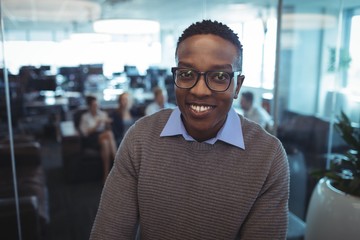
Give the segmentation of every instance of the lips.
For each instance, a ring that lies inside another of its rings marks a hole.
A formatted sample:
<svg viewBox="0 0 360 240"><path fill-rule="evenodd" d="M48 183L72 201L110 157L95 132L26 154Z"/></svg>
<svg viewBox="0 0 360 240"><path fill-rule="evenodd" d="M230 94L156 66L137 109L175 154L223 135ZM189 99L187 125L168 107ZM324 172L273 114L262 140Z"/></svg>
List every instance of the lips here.
<svg viewBox="0 0 360 240"><path fill-rule="evenodd" d="M206 112L214 108L212 107L214 106L203 105L199 105L191 104L190 107L192 110L198 113Z"/></svg>
<svg viewBox="0 0 360 240"><path fill-rule="evenodd" d="M211 113L212 113L215 108L215 106L202 104L197 104L192 103L188 104L188 109L190 110L189 112L193 118L200 119L201 117L201 119L209 117Z"/></svg>

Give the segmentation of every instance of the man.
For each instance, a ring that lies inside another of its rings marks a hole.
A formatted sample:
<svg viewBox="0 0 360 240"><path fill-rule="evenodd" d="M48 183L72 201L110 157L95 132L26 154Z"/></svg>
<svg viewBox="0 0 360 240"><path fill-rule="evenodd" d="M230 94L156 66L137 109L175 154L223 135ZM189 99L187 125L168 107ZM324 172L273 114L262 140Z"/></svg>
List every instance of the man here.
<svg viewBox="0 0 360 240"><path fill-rule="evenodd" d="M175 108L175 105L171 104L172 103L167 102L167 98L164 94L164 90L159 87L155 87L153 90L154 96L154 101L147 106L145 110L145 115L150 115L162 109L167 108Z"/></svg>
<svg viewBox="0 0 360 240"><path fill-rule="evenodd" d="M271 117L265 109L259 106L254 105L254 96L252 92L246 91L248 92L243 92L241 95L240 106L244 113L244 117L245 117L257 123L263 127L265 129L270 132L272 131L273 125L273 121Z"/></svg>
<svg viewBox="0 0 360 240"><path fill-rule="evenodd" d="M138 237L143 240L154 239L285 239L287 226L289 173L286 155L279 140L267 133L259 126L237 114L232 107L233 99L237 98L244 78L241 74L242 47L236 34L224 24L215 21L205 20L189 26L179 38L176 51L177 67L172 68L178 108L163 110L139 120L129 129L118 151L113 168L104 187L90 239L134 239L139 225Z"/></svg>

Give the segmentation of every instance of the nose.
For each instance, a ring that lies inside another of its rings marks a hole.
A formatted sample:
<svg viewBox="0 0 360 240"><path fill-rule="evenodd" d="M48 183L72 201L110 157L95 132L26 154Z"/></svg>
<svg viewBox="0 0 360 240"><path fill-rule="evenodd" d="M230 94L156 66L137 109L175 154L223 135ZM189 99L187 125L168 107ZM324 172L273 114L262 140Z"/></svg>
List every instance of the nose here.
<svg viewBox="0 0 360 240"><path fill-rule="evenodd" d="M212 92L211 91L208 87L206 83L205 76L205 75L203 72L199 77L198 81L197 82L194 87L190 89L190 92L195 95L202 96L211 95Z"/></svg>

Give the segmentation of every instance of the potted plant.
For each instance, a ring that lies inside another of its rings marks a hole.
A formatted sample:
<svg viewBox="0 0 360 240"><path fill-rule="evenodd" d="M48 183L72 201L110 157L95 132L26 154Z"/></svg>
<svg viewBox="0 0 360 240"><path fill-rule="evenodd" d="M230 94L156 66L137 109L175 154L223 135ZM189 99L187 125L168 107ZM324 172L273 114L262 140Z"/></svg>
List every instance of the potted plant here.
<svg viewBox="0 0 360 240"><path fill-rule="evenodd" d="M320 179L312 194L309 205L306 220L307 224L305 238L306 240L317 239L359 239L360 235L360 230L359 226L360 220L360 131L352 125L350 119L343 112L336 118L335 128L340 134L345 142L349 145L350 150L343 154L336 154L331 160L330 169L315 171L312 175Z"/></svg>

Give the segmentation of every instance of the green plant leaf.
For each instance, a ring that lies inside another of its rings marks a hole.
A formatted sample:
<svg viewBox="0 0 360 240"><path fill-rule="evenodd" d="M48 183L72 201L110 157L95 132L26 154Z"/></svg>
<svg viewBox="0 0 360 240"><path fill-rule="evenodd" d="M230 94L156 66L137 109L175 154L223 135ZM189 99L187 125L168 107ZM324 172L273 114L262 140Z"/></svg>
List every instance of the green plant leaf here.
<svg viewBox="0 0 360 240"><path fill-rule="evenodd" d="M330 163L330 166L328 170L316 170L311 173L311 176L318 179L325 177L331 179L333 186L342 191L348 194L360 197L360 131L358 131L353 127L349 118L342 110L340 114L341 115L337 116L337 121L334 125L335 128L339 133L343 139L349 146L350 150L343 155L336 155Z"/></svg>

